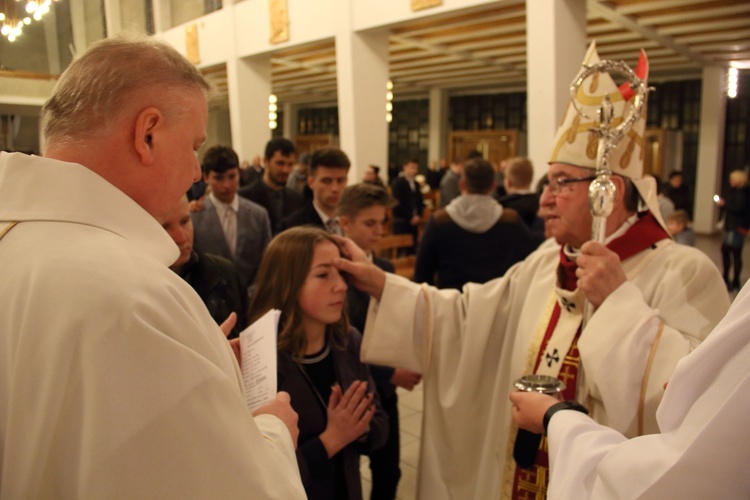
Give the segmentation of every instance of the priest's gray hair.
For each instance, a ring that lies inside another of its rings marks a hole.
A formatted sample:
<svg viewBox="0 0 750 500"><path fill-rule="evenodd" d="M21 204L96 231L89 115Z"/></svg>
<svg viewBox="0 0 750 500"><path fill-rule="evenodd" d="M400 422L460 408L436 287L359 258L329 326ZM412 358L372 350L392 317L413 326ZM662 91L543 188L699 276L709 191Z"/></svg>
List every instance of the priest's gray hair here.
<svg viewBox="0 0 750 500"><path fill-rule="evenodd" d="M208 94L210 86L195 66L168 44L142 35L125 34L95 42L67 68L56 85L51 97L42 108L42 120L45 140L49 142L56 141L79 141L107 129L133 96L160 95L179 88L194 88Z"/></svg>

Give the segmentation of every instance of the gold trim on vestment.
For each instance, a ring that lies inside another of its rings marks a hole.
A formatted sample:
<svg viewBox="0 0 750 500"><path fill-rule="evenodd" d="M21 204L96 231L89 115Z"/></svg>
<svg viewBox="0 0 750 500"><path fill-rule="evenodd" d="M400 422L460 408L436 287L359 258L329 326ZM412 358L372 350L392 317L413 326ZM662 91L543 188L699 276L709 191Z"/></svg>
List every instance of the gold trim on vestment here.
<svg viewBox="0 0 750 500"><path fill-rule="evenodd" d="M638 411L637 434L639 436L643 435L644 431L644 415L646 395L649 377L652 366L655 356L665 324L662 320L651 348L642 383Z"/></svg>
<svg viewBox="0 0 750 500"><path fill-rule="evenodd" d="M557 292L553 289L550 299L542 315L535 331L532 337L527 354L526 362L523 373L517 374L518 378L524 375L532 374L542 343L557 301ZM518 428L514 421L511 418L511 426L509 432L508 444L506 448L505 466L504 468L500 491L500 498L509 498L512 494L516 465L513 455L513 451Z"/></svg>
<svg viewBox="0 0 750 500"><path fill-rule="evenodd" d="M422 345L424 351L423 362L423 373L427 372L429 368L431 357L431 339L424 338L431 334L432 330L432 314L431 309L430 296L427 292L427 285L422 284L421 290L424 298L425 299L426 323L423 334Z"/></svg>
<svg viewBox="0 0 750 500"><path fill-rule="evenodd" d="M20 221L12 221L9 225L4 228L0 234L0 239L2 239L11 229L17 225Z"/></svg>
<svg viewBox="0 0 750 500"><path fill-rule="evenodd" d="M426 386L429 377L424 376L428 371L431 358L432 345L431 344L431 337L427 338L432 333L432 316L430 296L427 289L427 285L422 284L421 291L425 300L426 322L424 330L423 328L422 348L424 352L423 359L423 368L422 372L423 376L422 382L423 386L423 403L428 390ZM424 439L420 438L419 441L419 451L418 449L419 464L423 464L424 443ZM420 418L422 432L424 435L425 423L425 417L428 411L423 411ZM421 498L420 490L421 481L417 479L415 493L417 498Z"/></svg>
<svg viewBox="0 0 750 500"><path fill-rule="evenodd" d="M532 337L527 354L526 362L523 373L517 375L519 377L526 375L532 374L539 354L544 337L549 325L557 300L557 296L556 289L553 289L551 296L542 316Z"/></svg>

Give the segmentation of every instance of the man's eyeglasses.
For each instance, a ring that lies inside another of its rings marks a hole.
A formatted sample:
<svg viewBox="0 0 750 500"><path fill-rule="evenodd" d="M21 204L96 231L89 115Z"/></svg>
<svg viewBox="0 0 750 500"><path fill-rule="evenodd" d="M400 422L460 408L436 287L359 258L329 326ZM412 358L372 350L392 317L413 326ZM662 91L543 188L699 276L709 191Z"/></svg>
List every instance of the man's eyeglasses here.
<svg viewBox="0 0 750 500"><path fill-rule="evenodd" d="M597 175L590 175L592 176L570 178L560 177L550 179L549 183L545 187L551 194L556 196L563 192L568 192L572 190L572 184L583 182L590 182L596 179Z"/></svg>

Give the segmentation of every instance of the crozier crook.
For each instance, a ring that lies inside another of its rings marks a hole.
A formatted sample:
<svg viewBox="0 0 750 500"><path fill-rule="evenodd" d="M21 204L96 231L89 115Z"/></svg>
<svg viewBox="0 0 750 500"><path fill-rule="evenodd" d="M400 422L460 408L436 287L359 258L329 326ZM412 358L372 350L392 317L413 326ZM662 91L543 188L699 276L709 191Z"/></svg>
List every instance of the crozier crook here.
<svg viewBox="0 0 750 500"><path fill-rule="evenodd" d="M626 115L620 118L614 116L615 112L614 106L609 95L605 95L597 112L598 127L589 129L598 137L596 177L589 186L589 205L592 216L592 229L591 240L604 244L606 233L606 222L614 207L616 188L611 179L612 172L609 163L611 153L641 116L649 89L644 79L640 78L624 61L613 61L605 60L591 65L584 65L584 70L572 83L570 89L572 103L579 115L584 118L591 119L578 104L576 97L579 88L588 77L597 73L614 73L625 77L627 81L620 86L619 90L626 101L632 99L632 103ZM594 311L591 304L587 301L584 314L584 326Z"/></svg>

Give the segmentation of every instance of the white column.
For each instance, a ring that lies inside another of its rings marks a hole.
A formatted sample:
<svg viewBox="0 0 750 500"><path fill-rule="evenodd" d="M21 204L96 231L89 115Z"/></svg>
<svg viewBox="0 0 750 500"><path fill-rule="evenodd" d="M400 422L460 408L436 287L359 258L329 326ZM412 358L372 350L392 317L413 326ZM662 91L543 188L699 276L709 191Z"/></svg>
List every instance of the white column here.
<svg viewBox="0 0 750 500"><path fill-rule="evenodd" d="M172 26L172 20L170 0L152 0L152 4L154 20L154 27L156 34L170 29ZM232 36L231 40L234 40Z"/></svg>
<svg viewBox="0 0 750 500"><path fill-rule="evenodd" d="M38 127L39 148L38 151L43 155L46 147L46 142L44 132L44 126L43 121L40 116L37 123Z"/></svg>
<svg viewBox="0 0 750 500"><path fill-rule="evenodd" d="M298 106L292 103L284 103L283 106L284 119L283 128L283 136L293 141L296 135L298 135Z"/></svg>
<svg viewBox="0 0 750 500"><path fill-rule="evenodd" d="M339 26L340 30L335 37L337 68L339 135L339 147L349 156L352 166L349 172L349 178L352 183L361 180L366 166L370 164L387 165L388 141L388 128L386 120L386 85L389 77L388 56L388 33L385 29L374 32L352 32L349 12L350 6L348 1L342 1Z"/></svg>
<svg viewBox="0 0 750 500"><path fill-rule="evenodd" d="M263 155L265 145L272 135L268 125L269 102L268 98L271 93L271 62L269 54L250 58L238 59L232 57L227 62L228 97L229 103L232 146L240 158L250 159L257 154Z"/></svg>
<svg viewBox="0 0 750 500"><path fill-rule="evenodd" d="M719 210L712 200L714 194L720 193L722 182L721 176L722 172L726 106L726 68L710 66L703 69L700 127L695 190L693 224L695 233L709 234L714 232Z"/></svg>
<svg viewBox="0 0 750 500"><path fill-rule="evenodd" d="M48 62L48 70L50 74L60 74L62 70L60 60L60 51L55 9L51 8L49 12L44 16L43 21Z"/></svg>
<svg viewBox="0 0 750 500"><path fill-rule="evenodd" d="M111 37L123 31L123 25L122 6L120 0L104 0L105 23L108 37Z"/></svg>
<svg viewBox="0 0 750 500"><path fill-rule="evenodd" d="M231 146L232 142L230 127L229 109L222 107L216 107L210 109L207 122L207 138L201 149L199 157L202 158L205 151L209 148L216 145Z"/></svg>
<svg viewBox="0 0 750 500"><path fill-rule="evenodd" d="M534 165L535 181L546 174L549 157L554 136L569 102L569 85L579 70L586 48L586 0L534 0L526 2L527 46L527 121L528 155Z"/></svg>
<svg viewBox="0 0 750 500"><path fill-rule="evenodd" d="M73 42L75 53L80 54L85 50L88 44L86 29L86 20L85 7L82 0L71 0L70 5L71 26L73 34ZM107 8L107 3L112 2L110 1L105 3L103 15L105 16L105 23L107 23L107 28L109 31L109 12Z"/></svg>
<svg viewBox="0 0 750 500"><path fill-rule="evenodd" d="M431 88L429 94L429 120L428 124L429 132L428 155L428 161L438 161L446 157L446 153L448 121L448 110L449 106L448 93L445 89Z"/></svg>

